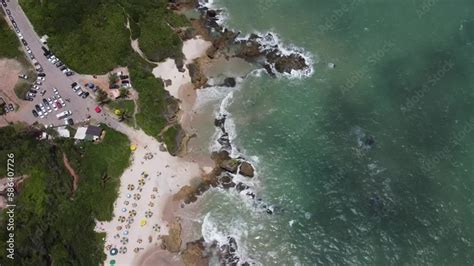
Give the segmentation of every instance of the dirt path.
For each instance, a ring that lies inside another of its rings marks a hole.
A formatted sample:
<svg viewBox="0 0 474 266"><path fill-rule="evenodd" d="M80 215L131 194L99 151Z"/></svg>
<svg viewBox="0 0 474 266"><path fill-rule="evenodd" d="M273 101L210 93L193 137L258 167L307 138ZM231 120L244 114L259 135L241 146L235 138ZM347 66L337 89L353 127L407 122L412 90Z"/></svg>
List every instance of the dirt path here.
<svg viewBox="0 0 474 266"><path fill-rule="evenodd" d="M73 195L77 189L80 178L76 173L75 171L69 163L69 161L65 153L63 153L63 162L70 175L73 177L73 190L72 188Z"/></svg>

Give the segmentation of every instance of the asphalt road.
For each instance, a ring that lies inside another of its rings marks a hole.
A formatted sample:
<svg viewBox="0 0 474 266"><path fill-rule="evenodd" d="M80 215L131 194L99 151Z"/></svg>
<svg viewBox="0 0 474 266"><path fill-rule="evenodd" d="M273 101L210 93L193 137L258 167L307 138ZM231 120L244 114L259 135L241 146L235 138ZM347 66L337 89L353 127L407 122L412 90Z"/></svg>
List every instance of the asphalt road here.
<svg viewBox="0 0 474 266"><path fill-rule="evenodd" d="M88 116L100 122L105 122L107 116L109 121L117 119L104 112L97 114L94 110L97 105L92 96L93 92L81 86L83 91L87 91L92 94L86 99L79 97L71 88L71 83L76 82L82 77L78 74L68 77L63 73L44 56L44 52L41 47L43 46L38 35L34 30L32 25L19 5L17 0L11 0L4 9L9 9L14 20L36 59L41 65L46 76L37 95L32 102L28 101L21 109L16 112L7 114L6 119L9 121L22 121L31 124L37 121L45 125L51 125L56 126L63 125L64 121L56 118L56 114L66 110L72 111L71 117L76 123L87 120ZM61 97L65 100L66 106L56 111L52 110L45 118L34 118L31 110L35 109L35 105L41 103L43 98L53 97L53 88L57 88ZM46 89L46 94L42 97L39 92ZM24 45L22 45L24 52L27 53ZM9 19L7 19L13 30L13 27Z"/></svg>

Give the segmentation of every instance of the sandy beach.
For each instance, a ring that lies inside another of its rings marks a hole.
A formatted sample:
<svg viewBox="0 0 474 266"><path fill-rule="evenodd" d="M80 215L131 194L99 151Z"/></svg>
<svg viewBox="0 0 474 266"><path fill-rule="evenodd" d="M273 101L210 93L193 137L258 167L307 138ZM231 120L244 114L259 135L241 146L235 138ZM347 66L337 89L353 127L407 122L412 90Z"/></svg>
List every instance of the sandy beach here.
<svg viewBox="0 0 474 266"><path fill-rule="evenodd" d="M174 213L171 202L172 196L184 186L199 178L212 168L207 165L186 159L171 156L168 152L160 150L160 143L153 138L140 131L125 130L136 150L132 153L131 164L122 176L119 190L119 194L114 206L114 215L112 221L108 222L97 221L96 232L106 232L105 245L105 252L107 257L103 265L109 265L112 260L117 265L170 265L176 265L182 262L175 255L160 249L161 243L160 236L168 234L168 227ZM188 71L180 72L172 59L168 59L156 66L153 73L164 80L171 80L171 85L166 87L172 96L180 99L182 112L181 117L187 117L186 113L191 113L195 97L195 94ZM184 42L183 51L186 58L186 62L190 62L196 58L204 54L210 44L198 38Z"/></svg>

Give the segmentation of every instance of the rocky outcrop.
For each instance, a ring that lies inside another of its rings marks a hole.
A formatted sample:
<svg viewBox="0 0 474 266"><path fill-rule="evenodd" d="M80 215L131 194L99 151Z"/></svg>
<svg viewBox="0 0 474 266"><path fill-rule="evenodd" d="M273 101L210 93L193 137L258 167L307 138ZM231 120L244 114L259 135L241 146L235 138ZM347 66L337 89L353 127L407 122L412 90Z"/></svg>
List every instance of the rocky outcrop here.
<svg viewBox="0 0 474 266"><path fill-rule="evenodd" d="M254 170L253 166L249 163L244 161L245 162L242 162L240 166L239 173L240 174L247 177L254 177Z"/></svg>
<svg viewBox="0 0 474 266"><path fill-rule="evenodd" d="M182 231L181 225L179 219L175 219L170 225L169 227L169 231L168 235L165 235L161 237L162 241L162 248L174 253L176 253L180 251L181 246L182 242L181 237L181 229Z"/></svg>
<svg viewBox="0 0 474 266"><path fill-rule="evenodd" d="M204 240L202 237L201 239L194 241L186 243L186 249L182 252L181 256L183 263L187 266L205 266L209 265L209 262L208 255L205 249Z"/></svg>
<svg viewBox="0 0 474 266"><path fill-rule="evenodd" d="M199 65L194 63L192 63L187 65L188 71L189 69L189 74L191 78L191 81L195 87L195 88L199 88L207 84L208 78L204 75L200 69Z"/></svg>

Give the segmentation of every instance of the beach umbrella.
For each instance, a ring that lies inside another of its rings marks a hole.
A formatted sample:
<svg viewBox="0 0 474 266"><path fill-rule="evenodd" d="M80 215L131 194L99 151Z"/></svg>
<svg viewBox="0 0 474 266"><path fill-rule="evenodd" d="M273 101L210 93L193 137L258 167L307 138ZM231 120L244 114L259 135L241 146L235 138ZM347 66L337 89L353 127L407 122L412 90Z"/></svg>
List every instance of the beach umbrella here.
<svg viewBox="0 0 474 266"><path fill-rule="evenodd" d="M129 204L129 201L124 201L124 204L127 205Z"/></svg>
<svg viewBox="0 0 474 266"><path fill-rule="evenodd" d="M130 150L133 152L137 150L137 145L133 144L131 145L130 146Z"/></svg>
<svg viewBox="0 0 474 266"><path fill-rule="evenodd" d="M129 213L130 216L132 217L136 216L137 212L134 210L130 210Z"/></svg>
<svg viewBox="0 0 474 266"><path fill-rule="evenodd" d="M154 207L154 203L153 202L149 202L148 206L150 207Z"/></svg>
<svg viewBox="0 0 474 266"><path fill-rule="evenodd" d="M137 193L136 194L135 193L133 197L134 199L135 200L140 200L141 196L141 195Z"/></svg>
<svg viewBox="0 0 474 266"><path fill-rule="evenodd" d="M128 230L125 230L123 233L123 235L128 235L129 231L128 233Z"/></svg>
<svg viewBox="0 0 474 266"><path fill-rule="evenodd" d="M116 230L120 231L122 228L122 226L118 226L117 225Z"/></svg>
<svg viewBox="0 0 474 266"><path fill-rule="evenodd" d="M123 216L119 216L118 219L119 222L124 222L126 218Z"/></svg>
<svg viewBox="0 0 474 266"><path fill-rule="evenodd" d="M153 192L158 192L158 188L157 187L153 187Z"/></svg>
<svg viewBox="0 0 474 266"><path fill-rule="evenodd" d="M129 184L127 187L129 191L130 189L130 191L135 189L135 186L133 184Z"/></svg>
<svg viewBox="0 0 474 266"><path fill-rule="evenodd" d="M142 219L140 222L140 226L145 226L147 224L147 220L146 219Z"/></svg>
<svg viewBox="0 0 474 266"><path fill-rule="evenodd" d="M156 197L153 193L151 196L151 199L155 199Z"/></svg>
<svg viewBox="0 0 474 266"><path fill-rule="evenodd" d="M122 240L121 238L120 242L125 245L126 244L127 244L129 240L128 239L127 237L122 237Z"/></svg>
<svg viewBox="0 0 474 266"><path fill-rule="evenodd" d="M118 251L117 248L112 248L110 251L110 255L114 256L117 255Z"/></svg>
<svg viewBox="0 0 474 266"><path fill-rule="evenodd" d="M156 224L153 226L153 230L156 232L158 232L160 230L160 226L157 224Z"/></svg>
<svg viewBox="0 0 474 266"><path fill-rule="evenodd" d="M145 180L144 179L140 179L138 182L139 186L144 186L145 184Z"/></svg>
<svg viewBox="0 0 474 266"><path fill-rule="evenodd" d="M126 208L122 208L122 212L126 212L128 210Z"/></svg>
<svg viewBox="0 0 474 266"><path fill-rule="evenodd" d="M131 198L131 194L129 192L126 196L127 198Z"/></svg>
<svg viewBox="0 0 474 266"><path fill-rule="evenodd" d="M153 215L153 211L152 213L149 209L146 213L145 211L145 217L147 218L149 218Z"/></svg>
<svg viewBox="0 0 474 266"><path fill-rule="evenodd" d="M133 202L132 207L136 208L134 207L137 207L137 205L138 204L134 203Z"/></svg>

